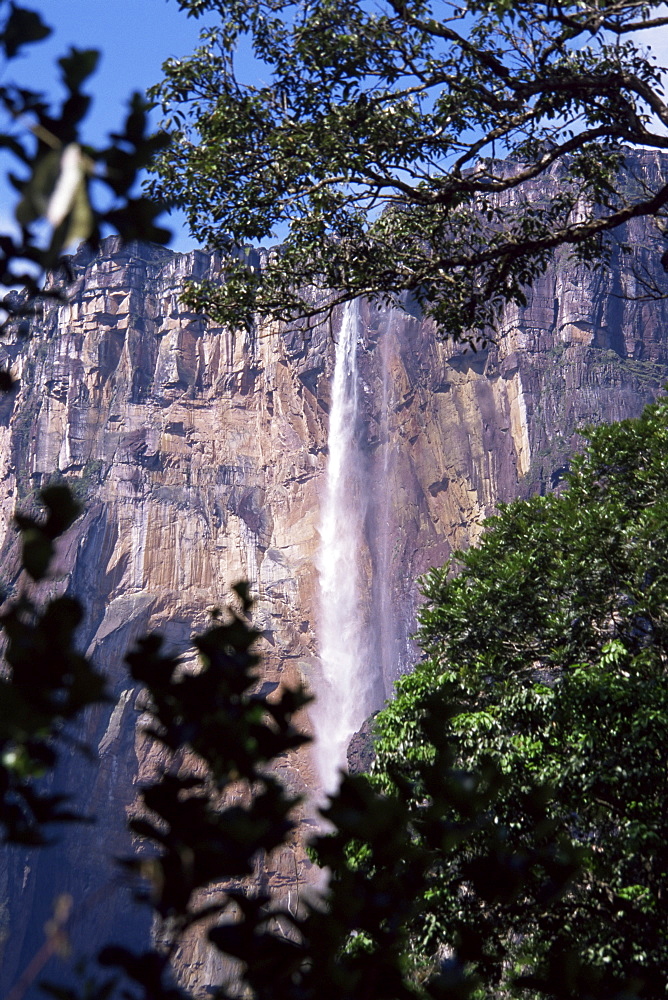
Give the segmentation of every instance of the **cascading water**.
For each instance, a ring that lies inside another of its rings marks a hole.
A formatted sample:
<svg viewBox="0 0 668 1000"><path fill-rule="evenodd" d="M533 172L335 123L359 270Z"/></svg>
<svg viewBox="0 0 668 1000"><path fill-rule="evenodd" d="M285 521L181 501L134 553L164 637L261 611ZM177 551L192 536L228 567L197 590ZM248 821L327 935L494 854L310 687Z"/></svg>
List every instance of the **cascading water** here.
<svg viewBox="0 0 668 1000"><path fill-rule="evenodd" d="M315 754L323 790L330 793L337 787L339 770L345 766L347 748L350 738L373 708L373 679L370 675L364 609L363 560L366 552L365 525L368 491L365 479L365 463L359 440L360 410L357 357L359 321L359 303L354 301L346 305L336 351L328 436L328 459L325 495L321 521L321 543L318 564L320 588L320 620L319 627L321 678L316 687L317 698L313 714L316 737Z"/></svg>

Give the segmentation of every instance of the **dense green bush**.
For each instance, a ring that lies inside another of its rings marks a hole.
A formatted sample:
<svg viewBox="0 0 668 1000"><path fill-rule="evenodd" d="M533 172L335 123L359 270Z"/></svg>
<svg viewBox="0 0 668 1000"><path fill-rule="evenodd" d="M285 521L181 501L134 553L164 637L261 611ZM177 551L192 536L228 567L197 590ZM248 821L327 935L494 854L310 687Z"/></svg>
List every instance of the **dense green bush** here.
<svg viewBox="0 0 668 1000"><path fill-rule="evenodd" d="M647 408L642 418L590 430L588 450L575 460L563 493L510 504L490 521L482 543L423 578L426 603L420 617L420 638L427 658L398 684L397 697L377 719L379 738L374 784L386 792L398 792L411 807L416 833L429 791L430 773L446 744L464 774L494 774L498 792L488 808L490 826L448 851L435 850L431 882L410 935L421 960L439 954L439 948L484 928L482 951L471 967L481 973L484 995L499 996L518 984L569 995L611 996L636 991L649 998L664 995L668 970L668 784L665 765L665 736L668 718L668 406L664 400ZM583 867L566 892L547 902L542 879L519 878L513 894L504 896L501 873L490 869L487 886L473 884L466 876L472 857L501 828L508 851L516 858L557 842L578 856ZM536 825L536 793L542 787L545 807L544 823Z"/></svg>

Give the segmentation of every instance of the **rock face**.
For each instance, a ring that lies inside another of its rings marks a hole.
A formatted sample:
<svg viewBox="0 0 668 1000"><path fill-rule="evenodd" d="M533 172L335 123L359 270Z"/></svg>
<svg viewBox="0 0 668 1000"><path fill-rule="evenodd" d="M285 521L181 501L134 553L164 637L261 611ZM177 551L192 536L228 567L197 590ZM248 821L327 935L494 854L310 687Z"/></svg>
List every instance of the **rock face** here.
<svg viewBox="0 0 668 1000"><path fill-rule="evenodd" d="M256 621L263 630L261 688L266 692L317 676L318 578L315 569L335 344L342 316L312 328L280 329L269 324L249 333L228 331L183 310L178 297L188 276L220 277L216 257L200 251L185 255L108 239L97 256L75 255L68 303L50 305L27 337L10 338L0 352L21 380L16 397L0 401L0 577L16 585L17 553L11 518L16 507L31 507L36 490L55 475L79 478L86 510L64 541L52 590L69 587L87 606L82 642L107 672L117 700L113 711L91 712L82 735L99 749L97 767L73 755L57 779L82 792L81 802L99 821L62 836L61 846L40 852L6 851L0 874L0 991L5 995L40 946L54 896L67 890L74 896L73 938L76 950L92 953L111 939L135 944L150 933L105 857L129 851L123 825L138 782L154 763L136 729L138 692L129 683L122 657L138 635L157 628L172 649L187 649L190 634L205 626L208 606L221 603L231 583L247 577L257 598ZM377 708L416 654L411 642L420 573L476 539L498 502L554 487L566 469L582 424L636 416L668 379L668 307L663 301L630 301L642 293L642 273L661 277L662 237L649 223L633 222L624 238L634 252L615 248L609 268L593 273L561 261L539 282L526 309L509 310L498 344L476 352L438 341L420 316L361 306L359 364L363 411L360 433L366 472L366 598L360 610L374 639L375 661L362 666L372 674ZM259 865L258 875L286 895L310 880L309 861L297 845ZM221 970L202 943L194 939L179 957L179 977L195 991L216 980ZM312 790L317 782L306 752L280 768L287 784L296 791Z"/></svg>

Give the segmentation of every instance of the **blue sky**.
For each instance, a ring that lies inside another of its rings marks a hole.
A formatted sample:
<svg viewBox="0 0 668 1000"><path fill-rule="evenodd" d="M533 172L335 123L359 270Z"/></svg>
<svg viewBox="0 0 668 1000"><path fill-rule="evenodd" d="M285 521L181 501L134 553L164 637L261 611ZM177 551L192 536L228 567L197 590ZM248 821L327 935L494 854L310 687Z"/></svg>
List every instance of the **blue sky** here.
<svg viewBox="0 0 668 1000"><path fill-rule="evenodd" d="M71 47L100 49L102 56L97 70L85 89L94 97L92 109L86 121L84 135L91 143L102 142L107 133L116 129L123 119L126 102L134 90L144 90L160 79L162 63L169 57L189 55L197 45L200 29L205 22L188 17L179 10L176 0L23 0L23 5L39 11L44 21L54 29L53 35L44 42L27 47L24 56L13 61L3 75L49 94L61 96L56 60ZM171 217L166 224L176 232L171 246L179 250L189 249L197 245L187 234L178 219Z"/></svg>

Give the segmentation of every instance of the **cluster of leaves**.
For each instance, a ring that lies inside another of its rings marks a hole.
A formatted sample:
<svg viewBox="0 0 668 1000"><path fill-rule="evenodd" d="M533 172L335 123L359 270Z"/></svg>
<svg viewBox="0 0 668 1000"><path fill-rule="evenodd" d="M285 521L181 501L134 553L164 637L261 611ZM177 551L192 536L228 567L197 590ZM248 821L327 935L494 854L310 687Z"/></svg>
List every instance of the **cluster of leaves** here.
<svg viewBox="0 0 668 1000"><path fill-rule="evenodd" d="M0 681L0 824L6 842L40 845L46 842L45 831L54 823L81 819L68 807L66 794L51 794L41 779L56 766L61 744L69 750L76 740L70 725L87 706L105 699L104 680L91 663L76 650L75 631L82 618L82 610L78 601L68 595L56 597L40 608L26 591L15 598L4 602L0 615L0 624L5 644L5 664ZM46 520L40 521L17 514L16 521L22 535L22 566L33 581L44 580L55 552L54 543L78 516L80 509L65 485L47 487L41 495L48 512Z"/></svg>
<svg viewBox="0 0 668 1000"><path fill-rule="evenodd" d="M564 493L510 504L492 521L480 547L456 556L453 564L430 572L423 581L427 602L421 616L420 636L427 659L399 684L397 699L378 717L379 743L374 781L381 789L402 791L418 816L429 790L427 780L443 740L453 743L459 767L475 775L491 765L504 781L491 809L492 829L503 828L508 851L514 855L559 842L580 853L581 869L566 893L548 903L541 885L526 877L512 901L494 898L471 882L464 892L458 880L471 861L471 841L446 854L434 853L434 878L411 932L417 952L427 956L455 934L482 933L483 947L477 961L486 995L497 997L521 988L564 996L664 996L668 963L666 888L668 876L668 794L663 749L668 718L668 402L650 405L640 419L590 430L590 446L575 460ZM543 786L547 827L536 827L535 805L527 794ZM433 730L433 714L444 720L439 732Z"/></svg>
<svg viewBox="0 0 668 1000"><path fill-rule="evenodd" d="M171 234L155 222L163 207L146 196L133 194L139 175L168 141L164 133L148 133L147 102L139 93L133 94L122 130L109 136L109 145L98 149L84 142L80 133L92 99L82 89L97 66L99 51L72 49L57 61L66 95L59 106L54 106L45 94L10 81L0 85L0 105L6 118L0 136L0 147L8 160L7 177L20 196L15 213L17 234L10 231L0 234L0 285L9 288L19 285L27 291L27 297L5 297L4 308L11 315L31 311L34 298L47 293L40 282L45 271L56 268L64 251L77 241L86 241L95 246L104 227L117 231L126 239L143 239L166 243ZM52 33L37 12L20 6L11 0L0 0L0 50L8 61L15 59L26 46L42 41ZM52 287L49 294L61 295L60 286Z"/></svg>
<svg viewBox="0 0 668 1000"><path fill-rule="evenodd" d="M634 166L624 161L629 148L667 149L668 106L662 96L659 67L633 34L663 31L668 20L661 4L583 2L561 3L419 0L325 0L316 4L293 0L178 0L189 16L217 12L221 23L202 32L202 46L190 57L166 62L164 81L151 92L162 107L173 144L157 162L153 193L185 210L194 235L222 252L225 282L192 283L188 303L230 324L251 323L255 311L283 319L315 314L358 295L393 303L409 292L444 333L464 338L495 322L505 302L525 303L526 290L545 269L555 247L566 245L578 260L596 264L606 255L602 236L637 215L665 215L668 189L664 171L628 183ZM278 236L282 246L261 270L250 266L238 248ZM314 306L312 288L323 293ZM250 48L256 65L247 65Z"/></svg>

